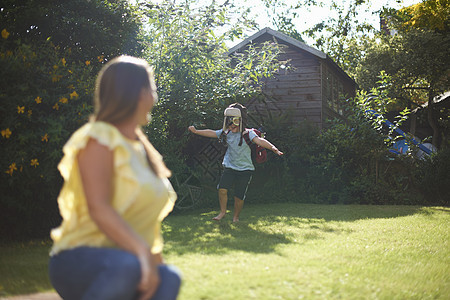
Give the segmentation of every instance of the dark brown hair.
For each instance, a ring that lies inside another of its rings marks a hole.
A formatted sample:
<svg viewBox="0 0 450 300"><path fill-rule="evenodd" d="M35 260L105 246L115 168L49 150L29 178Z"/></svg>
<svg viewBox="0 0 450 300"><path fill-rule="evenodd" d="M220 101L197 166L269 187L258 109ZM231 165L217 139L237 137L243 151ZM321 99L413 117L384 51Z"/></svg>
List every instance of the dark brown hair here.
<svg viewBox="0 0 450 300"><path fill-rule="evenodd" d="M99 73L96 82L94 101L95 109L93 119L96 121L101 121L113 124L117 124L133 116L137 108L142 90L147 89L156 90L156 86L154 82L153 72L151 68L145 60L128 56L120 56L112 60L105 65ZM139 139L145 147L149 164L154 173L161 178L170 177L171 173L164 163L162 157L150 142L140 128L137 133Z"/></svg>

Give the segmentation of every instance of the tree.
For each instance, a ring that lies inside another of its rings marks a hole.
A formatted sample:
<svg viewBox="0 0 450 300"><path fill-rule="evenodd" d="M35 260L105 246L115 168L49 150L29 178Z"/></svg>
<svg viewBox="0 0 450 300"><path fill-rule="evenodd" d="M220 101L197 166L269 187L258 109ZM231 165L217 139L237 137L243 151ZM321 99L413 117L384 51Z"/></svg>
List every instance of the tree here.
<svg viewBox="0 0 450 300"><path fill-rule="evenodd" d="M91 111L91 98L94 83L92 71L99 62L86 63L71 60L49 41L33 45L23 44L17 41L0 40L0 75L2 79L0 83L0 116L0 127L1 131L0 144L2 151L0 162L0 180L2 216L0 220L0 232L3 237L10 238L27 235L32 236L47 234L50 226L55 226L58 221L56 198L61 185L61 179L58 173L57 165L62 155L62 147L72 132L86 122ZM20 221L20 226L13 225Z"/></svg>
<svg viewBox="0 0 450 300"><path fill-rule="evenodd" d="M450 77L450 69L447 63L450 59L450 55L447 50L450 46L449 15L444 13L447 19L443 21L443 15L441 11L449 11L448 3L443 7L444 1L434 0L429 0L420 4L398 11L386 10L384 14L391 17L390 26L398 31L394 36L380 34L377 41L367 48L366 52L357 69L357 81L361 88L367 90L375 86L377 78L381 71L385 71L391 78L391 84L386 87L391 98L395 99L396 109L401 110L406 107L412 109L427 103L428 122L433 130L433 145L440 147L443 131L439 119L445 118L445 112L441 112L435 109L433 99L438 95L448 90Z"/></svg>
<svg viewBox="0 0 450 300"><path fill-rule="evenodd" d="M61 178L56 167L62 156L62 148L72 132L85 123L92 112L92 99L95 77L105 60L127 51L134 54L140 48L136 15L125 1L60 1L12 1L6 0L0 6L1 31L0 44L0 122L2 155L0 159L0 181L2 217L0 219L0 236L7 238L46 236L51 228L59 223L56 198L61 186ZM119 34L125 39L118 39Z"/></svg>
<svg viewBox="0 0 450 300"><path fill-rule="evenodd" d="M370 36L375 32L375 28L367 22L359 18L360 11L364 5L369 5L371 1L365 0L333 1L309 0L299 0L291 2L287 4L283 1L263 0L272 18L273 25L279 30L299 40L303 41L302 37L311 39L315 42L311 45L327 54L346 72L351 76L354 76L354 71L358 63L359 58L363 55L364 48L371 41ZM323 20L316 24L311 24L310 28L302 32L298 32L293 23L296 19L302 19L304 13L299 12L309 10L312 6L329 8L329 13L323 16Z"/></svg>
<svg viewBox="0 0 450 300"><path fill-rule="evenodd" d="M49 39L63 50L71 50L70 58L78 59L82 61L89 60L96 60L98 56L108 59L121 54L139 55L141 48L139 41L140 17L137 9L125 0L93 0L89 1L83 0L42 0L38 1L30 0L17 1L13 0L4 0L0 6L0 24L10 32L10 39L20 40L22 43L33 44Z"/></svg>

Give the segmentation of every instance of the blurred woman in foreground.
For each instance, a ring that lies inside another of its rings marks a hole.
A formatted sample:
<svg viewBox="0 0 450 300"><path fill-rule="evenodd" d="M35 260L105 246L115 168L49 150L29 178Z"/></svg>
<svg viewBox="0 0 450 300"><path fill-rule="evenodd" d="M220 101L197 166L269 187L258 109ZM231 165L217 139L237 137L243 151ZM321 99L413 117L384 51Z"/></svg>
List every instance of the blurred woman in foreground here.
<svg viewBox="0 0 450 300"><path fill-rule="evenodd" d="M176 268L164 264L162 256L163 241L160 232L161 222L172 209L176 196L168 179L170 173L159 154L139 127L147 124L149 114L157 99L156 89L151 68L145 61L134 57L121 56L107 63L98 75L95 93L95 112L92 120L76 131L63 148L64 156L58 167L64 179L64 184L58 199L60 213L63 219L62 224L50 233L54 243L50 254L49 273L52 284L63 299L176 299L181 281L179 273Z"/></svg>

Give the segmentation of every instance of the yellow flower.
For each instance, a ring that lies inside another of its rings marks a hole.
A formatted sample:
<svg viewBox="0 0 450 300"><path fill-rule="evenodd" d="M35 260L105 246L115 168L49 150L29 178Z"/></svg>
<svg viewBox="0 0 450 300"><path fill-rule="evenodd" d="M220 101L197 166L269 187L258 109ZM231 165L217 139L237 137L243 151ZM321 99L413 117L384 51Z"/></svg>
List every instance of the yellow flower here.
<svg viewBox="0 0 450 300"><path fill-rule="evenodd" d="M32 110L30 110L32 109L28 110L28 116L31 116L32 114Z"/></svg>
<svg viewBox="0 0 450 300"><path fill-rule="evenodd" d="M24 113L25 109L25 106L19 107L21 106L17 106L18 115L19 114Z"/></svg>
<svg viewBox="0 0 450 300"><path fill-rule="evenodd" d="M65 97L62 98L58 101L64 104L68 102L68 99Z"/></svg>
<svg viewBox="0 0 450 300"><path fill-rule="evenodd" d="M47 133L43 136L41 136L41 141L49 142L48 141L48 134Z"/></svg>
<svg viewBox="0 0 450 300"><path fill-rule="evenodd" d="M104 56L105 55L100 55L102 56L98 56L97 58L99 62L103 62Z"/></svg>
<svg viewBox="0 0 450 300"><path fill-rule="evenodd" d="M13 172L16 170L17 170L17 168L16 163L12 163L9 167L9 169L4 173L6 173L12 176Z"/></svg>
<svg viewBox="0 0 450 300"><path fill-rule="evenodd" d="M90 61L88 60L85 62L86 66L89 66L90 65Z"/></svg>
<svg viewBox="0 0 450 300"><path fill-rule="evenodd" d="M30 165L35 167L36 168L39 164L38 159L31 159L31 161Z"/></svg>
<svg viewBox="0 0 450 300"><path fill-rule="evenodd" d="M42 102L42 98L38 96L38 97L35 98L35 102L38 104L40 104Z"/></svg>
<svg viewBox="0 0 450 300"><path fill-rule="evenodd" d="M9 50L7 51L6 52L6 56L12 56L13 54L13 52Z"/></svg>
<svg viewBox="0 0 450 300"><path fill-rule="evenodd" d="M56 110L59 110L59 106L57 102L52 108Z"/></svg>
<svg viewBox="0 0 450 300"><path fill-rule="evenodd" d="M1 32L1 34L3 39L7 39L9 37L10 33L5 29L4 28Z"/></svg>
<svg viewBox="0 0 450 300"><path fill-rule="evenodd" d="M77 98L78 98L79 95L75 92L77 91L73 91L70 95L70 99Z"/></svg>
<svg viewBox="0 0 450 300"><path fill-rule="evenodd" d="M61 61L64 67L66 65L66 61L65 58L62 58Z"/></svg>
<svg viewBox="0 0 450 300"><path fill-rule="evenodd" d="M54 70L57 70L58 68L57 64L56 66L55 64L53 67Z"/></svg>
<svg viewBox="0 0 450 300"><path fill-rule="evenodd" d="M72 85L74 84L70 84L70 85L66 87L69 89L74 89L76 88Z"/></svg>
<svg viewBox="0 0 450 300"><path fill-rule="evenodd" d="M6 138L8 139L11 135L12 133L8 127L6 130L2 130L1 133L2 137Z"/></svg>

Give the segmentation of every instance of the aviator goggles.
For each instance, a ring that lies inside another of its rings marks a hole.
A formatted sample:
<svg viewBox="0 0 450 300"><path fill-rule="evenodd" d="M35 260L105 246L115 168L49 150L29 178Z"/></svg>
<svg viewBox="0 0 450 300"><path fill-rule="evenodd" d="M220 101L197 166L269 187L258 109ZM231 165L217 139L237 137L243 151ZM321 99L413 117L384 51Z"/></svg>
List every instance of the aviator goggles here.
<svg viewBox="0 0 450 300"><path fill-rule="evenodd" d="M235 126L239 126L240 124L240 117L227 117L227 126L231 126L233 123Z"/></svg>

